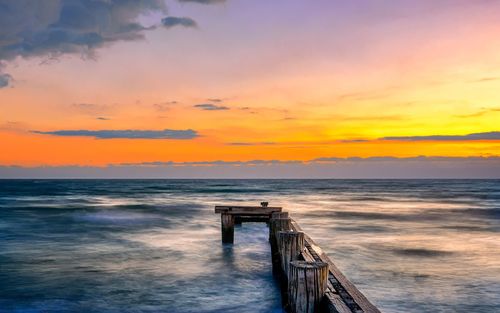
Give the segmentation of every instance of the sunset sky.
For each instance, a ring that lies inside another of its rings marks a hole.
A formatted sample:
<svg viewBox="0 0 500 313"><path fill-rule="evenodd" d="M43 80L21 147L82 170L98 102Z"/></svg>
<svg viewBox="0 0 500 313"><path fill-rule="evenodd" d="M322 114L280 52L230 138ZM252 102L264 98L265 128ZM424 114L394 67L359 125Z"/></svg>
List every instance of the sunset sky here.
<svg viewBox="0 0 500 313"><path fill-rule="evenodd" d="M424 168L452 173L460 169L463 176L500 177L500 1L490 0L345 0L275 0L271 1L225 0L62 0L58 1L0 0L0 177L54 176L62 169L70 176L85 176L81 169L120 169L124 177L128 168L144 173L129 175L150 177L151 168L182 167L174 176L194 176L197 169L215 166L235 177L245 177L257 167L261 175L273 167L281 166L281 176L308 176L308 167L314 166L320 178L324 172L335 178L341 164L369 166L376 174L381 162L408 168L405 164L419 162L417 167L402 176L416 176Z"/></svg>

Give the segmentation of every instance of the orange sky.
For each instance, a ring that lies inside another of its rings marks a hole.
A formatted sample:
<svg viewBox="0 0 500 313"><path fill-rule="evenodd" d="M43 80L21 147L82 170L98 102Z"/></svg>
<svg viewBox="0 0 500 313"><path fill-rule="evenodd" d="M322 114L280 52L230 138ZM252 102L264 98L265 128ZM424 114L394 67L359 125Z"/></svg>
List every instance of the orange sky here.
<svg viewBox="0 0 500 313"><path fill-rule="evenodd" d="M449 139L436 137L422 141L415 136L459 136L500 131L500 22L500 3L495 1L461 2L452 8L449 0L433 6L431 0L418 4L405 1L393 7L384 7L383 1L371 14L362 7L324 1L313 4L298 1L282 10L280 15L271 14L278 4L230 1L221 5L169 4L170 14L193 17L199 27L158 28L144 32L143 40L120 40L95 48L93 59L79 57L78 53L59 53L56 59L49 59L47 53L11 56L5 52L2 71L12 77L9 86L0 89L0 165L38 166L43 165L99 165L161 161L181 162L215 160L309 160L322 157L417 156L500 156L500 137ZM86 136L65 136L35 133L68 130L158 130L194 130L198 136L192 139L102 139ZM156 14L139 17L142 23L155 23ZM412 137L398 140L382 140L382 137ZM301 13L312 18L298 20Z"/></svg>

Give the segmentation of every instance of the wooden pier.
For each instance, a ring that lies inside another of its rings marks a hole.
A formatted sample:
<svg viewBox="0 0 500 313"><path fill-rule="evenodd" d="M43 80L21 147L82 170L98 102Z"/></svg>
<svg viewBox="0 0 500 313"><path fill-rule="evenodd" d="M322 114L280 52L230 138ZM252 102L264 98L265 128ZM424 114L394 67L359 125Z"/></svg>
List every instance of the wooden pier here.
<svg viewBox="0 0 500 313"><path fill-rule="evenodd" d="M221 213L221 234L223 243L230 244L234 243L234 225L245 222L266 222L269 226L269 241L271 246L272 262L273 269L281 284L283 303L285 310L292 313L381 313L340 271L332 261L312 239L300 227L281 207L268 207L268 202L262 202L260 206L215 206L215 213Z"/></svg>

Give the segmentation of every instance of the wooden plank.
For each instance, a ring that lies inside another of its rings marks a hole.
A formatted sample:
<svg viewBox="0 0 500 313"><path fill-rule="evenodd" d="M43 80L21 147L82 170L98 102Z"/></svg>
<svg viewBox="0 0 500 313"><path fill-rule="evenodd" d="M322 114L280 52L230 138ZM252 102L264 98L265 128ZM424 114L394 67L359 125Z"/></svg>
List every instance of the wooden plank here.
<svg viewBox="0 0 500 313"><path fill-rule="evenodd" d="M283 208L279 207L273 207L251 206L215 206L215 213L220 213L241 214L258 215L262 214L269 215L273 213L274 212L281 212Z"/></svg>
<svg viewBox="0 0 500 313"><path fill-rule="evenodd" d="M338 294L329 279L327 286L327 290L325 294L324 305L326 312L333 313L354 313L346 304ZM314 257L306 247L302 252L301 257L306 261L311 262L316 261ZM329 274L329 278L333 276L331 272Z"/></svg>
<svg viewBox="0 0 500 313"><path fill-rule="evenodd" d="M326 299L327 301L326 306L329 312L342 313L353 313L349 307L344 303L342 299L338 294L334 293L329 290L325 294Z"/></svg>
<svg viewBox="0 0 500 313"><path fill-rule="evenodd" d="M319 257L322 261L329 264L329 270L337 282L352 299L357 306L365 313L381 313L378 309L347 279L335 265L333 262L322 250L314 241L312 238L305 233L304 236L306 242ZM296 231L303 231L301 227L292 219L292 229ZM344 299L343 297L344 302L349 302L349 299Z"/></svg>

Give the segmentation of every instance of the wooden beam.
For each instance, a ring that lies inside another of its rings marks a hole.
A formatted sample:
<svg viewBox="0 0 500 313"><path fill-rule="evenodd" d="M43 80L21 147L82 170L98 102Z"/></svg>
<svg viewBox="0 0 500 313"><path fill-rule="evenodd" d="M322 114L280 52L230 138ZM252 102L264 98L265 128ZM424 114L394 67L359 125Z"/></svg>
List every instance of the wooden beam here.
<svg viewBox="0 0 500 313"><path fill-rule="evenodd" d="M280 207L272 207L252 206L215 206L215 213L241 214L244 215L270 215L274 212L281 212L282 208Z"/></svg>
<svg viewBox="0 0 500 313"><path fill-rule="evenodd" d="M238 224L249 222L268 222L269 220L269 216L265 215L255 215L251 216L245 215L233 215L235 218L235 223ZM233 214L228 214L231 215Z"/></svg>

